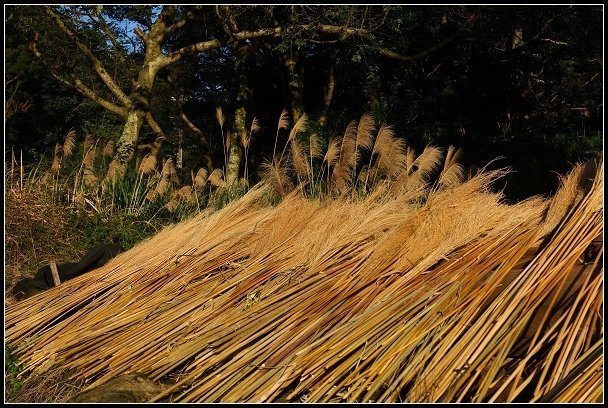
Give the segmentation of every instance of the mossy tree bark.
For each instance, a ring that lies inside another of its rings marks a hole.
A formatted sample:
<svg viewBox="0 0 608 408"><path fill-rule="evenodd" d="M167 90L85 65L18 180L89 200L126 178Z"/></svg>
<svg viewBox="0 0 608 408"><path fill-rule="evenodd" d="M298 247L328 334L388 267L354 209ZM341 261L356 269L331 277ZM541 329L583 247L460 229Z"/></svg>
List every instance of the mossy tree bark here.
<svg viewBox="0 0 608 408"><path fill-rule="evenodd" d="M336 83L335 72L337 53L335 50L332 54L332 58L330 64L328 72L328 77L327 86L325 92L325 97L323 105L323 109L322 114L319 120L319 124L323 127L327 125L328 119L329 110L333 97Z"/></svg>
<svg viewBox="0 0 608 408"><path fill-rule="evenodd" d="M250 71L248 67L248 60L253 51L252 45L242 45L237 48L237 57L235 65L237 72L237 107L234 114L234 125L233 130L230 134L230 145L226 175L226 182L228 186L233 185L239 178L240 165L243 154L242 146L242 142L247 136L247 127L246 123L247 113L247 108L251 98L252 92L249 83Z"/></svg>
<svg viewBox="0 0 608 408"><path fill-rule="evenodd" d="M284 65L288 75L288 81L287 85L289 97L291 112L293 123L296 123L300 117L304 114L305 110L304 103L304 71L303 67L299 62L300 58L298 50L293 50L284 58Z"/></svg>

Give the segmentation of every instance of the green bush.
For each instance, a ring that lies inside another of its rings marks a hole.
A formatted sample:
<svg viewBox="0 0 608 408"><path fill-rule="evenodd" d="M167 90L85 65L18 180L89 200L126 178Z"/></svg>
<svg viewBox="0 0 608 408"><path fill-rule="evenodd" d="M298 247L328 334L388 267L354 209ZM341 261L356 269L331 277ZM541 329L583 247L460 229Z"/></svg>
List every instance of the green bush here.
<svg viewBox="0 0 608 408"><path fill-rule="evenodd" d="M18 378L19 374L22 372L24 367L20 364L14 355L11 348L5 345L5 398L8 399L13 398L19 391L23 386L22 382Z"/></svg>
<svg viewBox="0 0 608 408"><path fill-rule="evenodd" d="M154 224L140 216L116 212L108 214L79 212L72 212L69 217L70 224L80 231L83 244L88 248L100 243L114 243L121 246L126 250L131 248L137 243L155 234L157 230L163 226L159 223Z"/></svg>

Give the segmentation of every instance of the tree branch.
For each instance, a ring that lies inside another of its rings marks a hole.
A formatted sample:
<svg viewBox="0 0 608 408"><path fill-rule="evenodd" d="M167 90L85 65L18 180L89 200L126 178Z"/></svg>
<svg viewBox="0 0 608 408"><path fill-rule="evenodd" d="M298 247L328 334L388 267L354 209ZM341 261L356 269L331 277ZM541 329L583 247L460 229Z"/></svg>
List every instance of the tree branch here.
<svg viewBox="0 0 608 408"><path fill-rule="evenodd" d="M174 24L173 20L177 11L177 7L174 5L165 5L162 10L158 18L155 23L151 27L149 33L147 34L147 38L160 38L160 42L162 43L162 40L168 32L168 29Z"/></svg>
<svg viewBox="0 0 608 408"><path fill-rule="evenodd" d="M198 11L202 10L203 7L200 5L196 5L193 10L191 10L184 14L184 16L179 20L167 28L167 33L171 33L176 30L180 29L190 21L195 16Z"/></svg>
<svg viewBox="0 0 608 408"><path fill-rule="evenodd" d="M231 30L225 22L220 13L220 6L216 5L214 9L215 13L216 16L224 32L231 38L233 38L234 31L235 32L239 30Z"/></svg>
<svg viewBox="0 0 608 408"><path fill-rule="evenodd" d="M362 36L367 35L371 32L366 29L338 26L323 24L319 25L305 25L301 26L303 30L312 30L316 29L322 33L331 34L338 34L351 36L355 35Z"/></svg>
<svg viewBox="0 0 608 408"><path fill-rule="evenodd" d="M243 31L237 32L232 35L233 39L227 41L223 41L216 39L196 43L182 48L168 55L164 56L160 65L164 67L174 63L186 56L222 47L236 41L268 37L277 37L289 31L282 27L274 27L272 28L263 28L253 31ZM323 24L305 24L296 26L302 31L310 31L343 36L360 35L367 35L370 31L363 29Z"/></svg>
<svg viewBox="0 0 608 408"><path fill-rule="evenodd" d="M105 69L100 61L95 57L87 46L80 42L76 35L66 26L59 16L55 14L49 6L44 6L45 12L66 35L73 40L80 51L85 55L92 65L93 68L99 77L108 88L125 106L129 106L131 103L126 95L114 81Z"/></svg>
<svg viewBox="0 0 608 408"><path fill-rule="evenodd" d="M122 45L118 40L108 25L101 12L97 18L96 18L88 12L87 15L94 22L98 23L104 33L112 43L116 49L120 52L120 57L122 61L124 61L125 55L124 49Z"/></svg>
<svg viewBox="0 0 608 408"><path fill-rule="evenodd" d="M228 18L228 22L230 23L230 31L234 33L239 31L238 24L237 26L236 18L234 14L232 9L228 6L222 6L222 7L226 13Z"/></svg>
<svg viewBox="0 0 608 408"><path fill-rule="evenodd" d="M180 99L178 94L175 100L177 106L182 120L193 132L199 136L201 143L204 147L208 147L208 143L201 129L196 126L187 116L183 108L183 104ZM171 77L167 76L166 80L170 85L172 89L175 89L175 85Z"/></svg>
<svg viewBox="0 0 608 408"><path fill-rule="evenodd" d="M375 48L378 53L389 58L390 58L405 62L412 62L424 57L430 54L434 51L442 47L451 41L451 37L422 52L414 55L409 56L405 56L393 51L389 50L385 48Z"/></svg>
<svg viewBox="0 0 608 408"><path fill-rule="evenodd" d="M406 56L382 47L375 47L374 49L384 56L401 61L408 62L412 62L422 58L443 47L448 44L452 41L477 17L474 13L473 15L469 16L462 26L458 30L448 37L438 43L423 51L417 54Z"/></svg>
<svg viewBox="0 0 608 408"><path fill-rule="evenodd" d="M156 135L155 141L153 143L154 147L159 147L166 138L166 136L162 129L155 120L152 114L148 111L145 116L146 121L152 130Z"/></svg>
<svg viewBox="0 0 608 408"><path fill-rule="evenodd" d="M146 36L142 29L139 27L135 27L133 30L134 33L141 39L144 44L146 43Z"/></svg>
<svg viewBox="0 0 608 408"><path fill-rule="evenodd" d="M61 75L52 67L47 62L37 48L35 41L30 45L30 49L34 54L48 70L55 79L67 86L76 90L86 97L108 110L124 118L126 118L128 112L126 108L115 104L105 99L89 88L77 78L71 77L71 79L67 79Z"/></svg>

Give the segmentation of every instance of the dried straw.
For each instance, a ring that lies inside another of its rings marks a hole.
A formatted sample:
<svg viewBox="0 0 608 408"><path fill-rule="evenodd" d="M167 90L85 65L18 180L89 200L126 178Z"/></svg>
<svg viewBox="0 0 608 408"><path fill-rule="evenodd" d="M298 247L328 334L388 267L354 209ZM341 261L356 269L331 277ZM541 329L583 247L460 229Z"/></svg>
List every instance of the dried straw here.
<svg viewBox="0 0 608 408"><path fill-rule="evenodd" d="M594 350L601 349L603 269L598 255L592 264L582 266L578 259L603 229L603 163L581 197L559 213L566 214L547 232L544 221L558 203L538 197L510 206L502 203L502 194L491 192L490 184L505 171L483 172L456 187L431 191L423 206L412 206L408 195L392 195L380 187L364 199L307 200L293 190L275 208L265 205L266 187L256 187L218 212L208 211L163 230L102 267L24 301L7 306L5 338L30 371L42 372L57 362L94 386L124 373L139 372L156 379L174 382L151 402L167 397L180 402L269 402L283 399L313 402L511 402L519 399L594 402L601 393L600 361Z"/></svg>

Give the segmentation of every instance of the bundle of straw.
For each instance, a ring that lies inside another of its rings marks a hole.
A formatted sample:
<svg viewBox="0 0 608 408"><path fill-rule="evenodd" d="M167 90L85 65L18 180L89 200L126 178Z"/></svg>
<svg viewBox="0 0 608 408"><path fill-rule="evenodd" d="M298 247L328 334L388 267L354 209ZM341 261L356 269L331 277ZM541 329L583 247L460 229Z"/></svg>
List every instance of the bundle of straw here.
<svg viewBox="0 0 608 408"><path fill-rule="evenodd" d="M463 402L556 400L573 402L596 401L602 393L601 359L602 323L603 247L589 263L579 261L593 240L603 232L602 163L590 181L581 182L581 165L562 181L563 187L552 199L534 198L512 205L503 204L501 193L492 193L489 186L502 172L482 172L466 182L430 193L423 207L412 205L409 197L389 194L380 187L364 199L309 200L292 191L276 208L264 204L265 186L254 187L241 199L216 212L208 211L161 231L103 267L26 300L6 307L6 339L30 371L41 372L58 363L95 386L124 373L140 373L172 384L154 398L188 402L304 400L308 402Z"/></svg>

